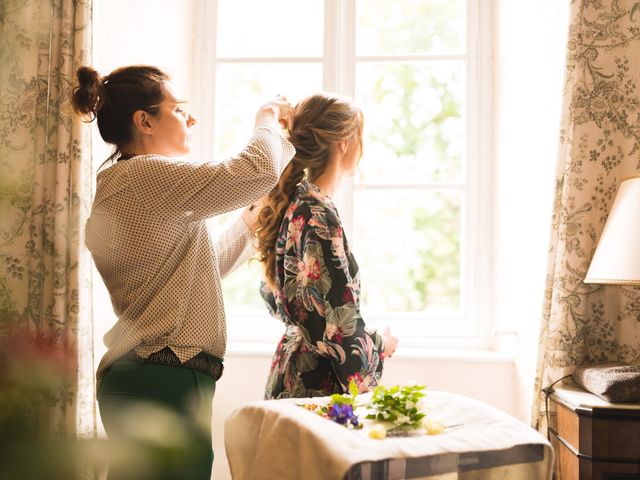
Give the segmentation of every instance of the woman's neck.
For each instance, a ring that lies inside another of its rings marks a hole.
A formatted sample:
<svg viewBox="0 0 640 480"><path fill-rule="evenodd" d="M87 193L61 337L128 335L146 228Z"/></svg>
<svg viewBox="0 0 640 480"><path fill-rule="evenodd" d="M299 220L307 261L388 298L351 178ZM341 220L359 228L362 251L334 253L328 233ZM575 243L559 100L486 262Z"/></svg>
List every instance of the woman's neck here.
<svg viewBox="0 0 640 480"><path fill-rule="evenodd" d="M333 197L339 186L342 175L342 171L336 162L330 162L330 164L325 171L316 178L311 180L313 184L317 186L323 193L330 197Z"/></svg>
<svg viewBox="0 0 640 480"><path fill-rule="evenodd" d="M123 146L121 150L123 154L130 156L147 155L153 155L172 156L163 152L163 149L159 149L157 145L147 138L145 137L139 137L133 139L130 143L125 146Z"/></svg>

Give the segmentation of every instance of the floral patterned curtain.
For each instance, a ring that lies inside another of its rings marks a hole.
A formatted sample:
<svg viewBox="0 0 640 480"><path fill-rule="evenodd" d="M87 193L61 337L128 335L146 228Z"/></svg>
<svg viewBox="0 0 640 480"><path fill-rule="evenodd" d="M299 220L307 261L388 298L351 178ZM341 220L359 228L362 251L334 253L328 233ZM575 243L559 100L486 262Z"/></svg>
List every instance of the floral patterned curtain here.
<svg viewBox="0 0 640 480"><path fill-rule="evenodd" d="M532 424L542 432L546 429L544 394L540 390L573 371L579 365L610 360L616 360L640 364L640 288L584 284L584 278L620 182L640 170L640 2L611 0L573 0L571 6L563 112L548 274L536 377Z"/></svg>
<svg viewBox="0 0 640 480"><path fill-rule="evenodd" d="M47 368L45 379L49 380L61 352L71 365L62 382L53 383L44 402L40 403L39 428L48 429L54 436L93 435L95 427L90 289L90 258L84 248L83 227L91 200L90 129L73 114L70 101L77 67L88 62L91 45L91 0L1 0L0 6L0 332L5 362ZM26 375L35 376L39 372L29 371Z"/></svg>

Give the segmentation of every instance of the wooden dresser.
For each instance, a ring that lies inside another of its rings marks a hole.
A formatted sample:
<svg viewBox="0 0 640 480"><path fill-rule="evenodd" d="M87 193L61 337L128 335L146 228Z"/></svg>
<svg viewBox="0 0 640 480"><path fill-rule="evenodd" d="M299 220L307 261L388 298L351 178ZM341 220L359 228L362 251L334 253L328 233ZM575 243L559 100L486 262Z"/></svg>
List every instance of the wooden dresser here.
<svg viewBox="0 0 640 480"><path fill-rule="evenodd" d="M640 480L640 404L615 404L607 403L599 397L572 385L555 388L548 401L549 415L549 436L555 452L555 480Z"/></svg>

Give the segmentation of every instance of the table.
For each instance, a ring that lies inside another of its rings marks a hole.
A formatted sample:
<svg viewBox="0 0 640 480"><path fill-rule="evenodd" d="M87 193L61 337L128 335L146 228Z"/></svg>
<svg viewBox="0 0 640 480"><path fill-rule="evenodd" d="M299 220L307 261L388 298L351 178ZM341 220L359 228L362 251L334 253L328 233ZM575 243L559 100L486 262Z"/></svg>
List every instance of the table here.
<svg viewBox="0 0 640 480"><path fill-rule="evenodd" d="M611 479L640 480L640 404L625 403L621 404L610 403L570 383L556 388L549 398L549 431L553 446L557 453L556 476L557 480L604 480Z"/></svg>
<svg viewBox="0 0 640 480"><path fill-rule="evenodd" d="M551 447L545 438L529 426L495 408L476 400L448 392L428 391L424 401L431 417L448 425L460 425L439 435L426 435L411 437L388 437L383 440L377 440L367 437L372 421L366 421L363 430L350 430L303 408L298 405L305 402L318 403L320 399L300 399L259 401L240 406L225 421L225 445L232 475L235 480L256 479L307 479L311 480L338 479L427 479L431 480L470 479L547 480L551 478L553 455Z"/></svg>

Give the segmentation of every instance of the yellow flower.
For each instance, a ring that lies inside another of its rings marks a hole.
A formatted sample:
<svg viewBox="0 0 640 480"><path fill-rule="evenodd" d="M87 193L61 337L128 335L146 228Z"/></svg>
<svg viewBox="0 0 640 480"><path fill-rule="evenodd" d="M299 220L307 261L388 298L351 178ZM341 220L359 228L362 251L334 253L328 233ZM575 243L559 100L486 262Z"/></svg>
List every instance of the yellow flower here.
<svg viewBox="0 0 640 480"><path fill-rule="evenodd" d="M383 439L386 437L386 433L387 433L385 428L382 424L376 423L371 428L368 433L368 436L373 439Z"/></svg>
<svg viewBox="0 0 640 480"><path fill-rule="evenodd" d="M445 428L443 423L433 419L427 418L423 420L423 425L427 431L428 434L432 435L439 434L443 433Z"/></svg>

